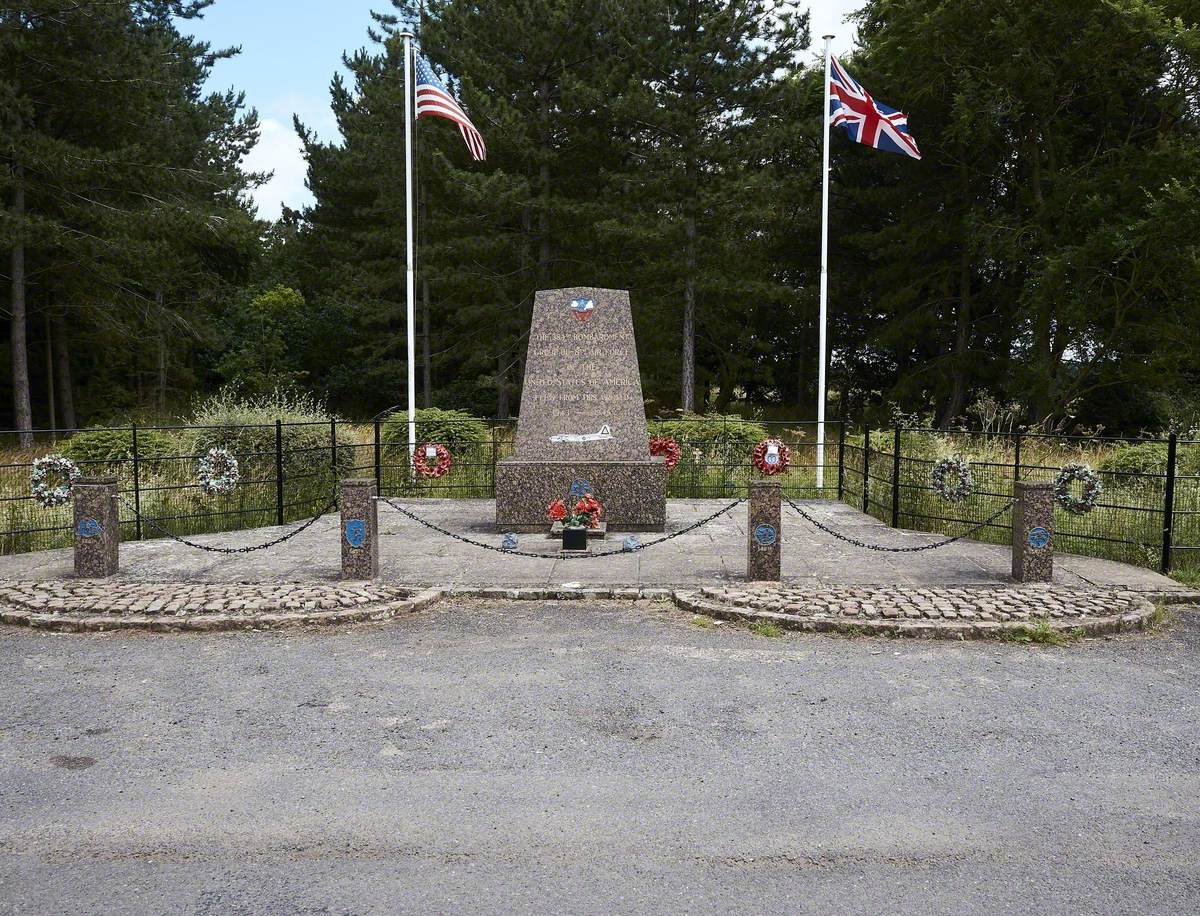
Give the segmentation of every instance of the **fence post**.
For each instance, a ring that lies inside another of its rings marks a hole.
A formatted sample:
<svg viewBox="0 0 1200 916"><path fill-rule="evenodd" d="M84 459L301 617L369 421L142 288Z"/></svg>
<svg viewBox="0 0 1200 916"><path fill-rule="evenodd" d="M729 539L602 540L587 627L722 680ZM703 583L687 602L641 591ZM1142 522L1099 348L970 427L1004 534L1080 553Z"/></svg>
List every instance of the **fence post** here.
<svg viewBox="0 0 1200 916"><path fill-rule="evenodd" d="M382 478L381 455L381 421L377 416L374 421L374 469L377 495L382 495L382 489L381 482Z"/></svg>
<svg viewBox="0 0 1200 916"><path fill-rule="evenodd" d="M140 499L140 475L138 445L138 431L136 422L131 425L132 433L133 487L134 491L135 515L135 540L142 540L142 529Z"/></svg>
<svg viewBox="0 0 1200 916"><path fill-rule="evenodd" d="M869 475L870 453L870 426L868 422L864 427L863 468L863 480L862 511L867 514L869 506Z"/></svg>
<svg viewBox="0 0 1200 916"><path fill-rule="evenodd" d="M843 417L839 422L838 453L838 473L837 496L838 502L842 501L844 492L844 476L845 464L844 459L846 435L846 423Z"/></svg>
<svg viewBox="0 0 1200 916"><path fill-rule="evenodd" d="M1174 490L1177 461L1177 433L1172 432L1169 437L1168 444L1167 467L1165 487L1161 566L1162 574L1168 574L1171 570L1173 530L1174 498Z"/></svg>
<svg viewBox="0 0 1200 916"><path fill-rule="evenodd" d="M894 432L894 447L892 477L892 492L891 525L894 529L899 527L900 472L901 464L901 426L897 422Z"/></svg>
<svg viewBox="0 0 1200 916"><path fill-rule="evenodd" d="M1014 482L1021 480L1021 453L1022 437L1020 432L1014 433Z"/></svg>
<svg viewBox="0 0 1200 916"><path fill-rule="evenodd" d="M1014 484L1015 501L1012 513L1012 578L1018 582L1051 582L1053 575L1053 548L1055 500L1053 483L1019 482Z"/></svg>
<svg viewBox="0 0 1200 916"><path fill-rule="evenodd" d="M748 553L747 564L747 579L751 581L781 581L781 505L782 483L776 479L751 481L749 485L749 502L747 532Z"/></svg>
<svg viewBox="0 0 1200 916"><path fill-rule="evenodd" d="M722 480L721 493L722 497L727 496L728 484L729 450L728 427L728 418L723 416L722 451Z"/></svg>
<svg viewBox="0 0 1200 916"><path fill-rule="evenodd" d="M338 478L337 474L338 462L338 449L336 435L336 418L331 416L330 423L331 445L331 469L333 473L334 482L336 487Z"/></svg>
<svg viewBox="0 0 1200 916"><path fill-rule="evenodd" d="M117 499L118 483L115 477L103 478L80 478L74 486L74 572L78 578L105 578L117 574L119 566L120 525Z"/></svg>
<svg viewBox="0 0 1200 916"><path fill-rule="evenodd" d="M374 481L369 479L348 479L340 481L341 539L341 578L345 580L367 580L376 578L379 570L378 517L377 489Z"/></svg>
<svg viewBox="0 0 1200 916"><path fill-rule="evenodd" d="M284 525L284 494L283 471L282 430L282 422L278 418L275 425L276 491L277 515L277 525Z"/></svg>

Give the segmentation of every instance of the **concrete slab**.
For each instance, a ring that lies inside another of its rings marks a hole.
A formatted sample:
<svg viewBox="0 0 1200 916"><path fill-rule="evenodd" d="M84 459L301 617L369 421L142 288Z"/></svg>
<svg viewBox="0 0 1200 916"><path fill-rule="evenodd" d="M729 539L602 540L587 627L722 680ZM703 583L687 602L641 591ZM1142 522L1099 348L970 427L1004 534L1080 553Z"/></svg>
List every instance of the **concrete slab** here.
<svg viewBox="0 0 1200 916"><path fill-rule="evenodd" d="M575 560L559 559L554 541L528 534L520 537L519 550L541 555L522 557L469 545L431 530L380 504L381 580L404 585L477 586L556 586L569 581L584 585L699 586L744 579L746 509L745 504L697 529L635 553ZM942 548L910 554L879 553L847 544L817 530L785 507L782 528L784 581L827 587L858 585L978 585L1010 582L1010 549L1005 546L963 541ZM212 554L165 539L121 544L121 578L134 581L334 581L339 575L340 531L337 515L326 516L295 538L266 551L233 555ZM1102 559L1058 554L1055 581L1064 586L1114 587L1181 594L1191 590L1153 571ZM404 504L422 519L485 544L500 546L501 536L489 531L496 510L491 500L415 500ZM935 542L943 536L894 529L842 503L806 501L802 505L824 524L871 544L898 546ZM73 577L72 551L61 550L0 557L0 579L38 580ZM678 532L732 501L717 500L672 500L669 505L667 534ZM264 528L190 538L198 544L229 548L265 543L288 529ZM597 552L619 546L620 539L610 538L593 546ZM645 544L661 535L640 535Z"/></svg>

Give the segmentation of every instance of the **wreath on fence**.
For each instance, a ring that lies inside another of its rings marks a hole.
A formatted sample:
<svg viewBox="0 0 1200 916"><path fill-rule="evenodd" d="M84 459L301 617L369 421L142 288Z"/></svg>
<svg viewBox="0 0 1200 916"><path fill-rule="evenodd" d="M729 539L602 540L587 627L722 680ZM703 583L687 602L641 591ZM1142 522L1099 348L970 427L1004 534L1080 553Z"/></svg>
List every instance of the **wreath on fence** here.
<svg viewBox="0 0 1200 916"><path fill-rule="evenodd" d="M1098 475L1086 464L1070 464L1061 469L1054 483L1054 494L1059 505L1069 512L1080 515L1088 513L1094 509L1103 490L1103 486ZM1076 480L1083 483L1081 497L1075 497L1070 489Z"/></svg>
<svg viewBox="0 0 1200 916"><path fill-rule="evenodd" d="M756 445L752 454L752 463L763 475L770 476L781 473L787 469L790 464L790 448L778 439L765 439Z"/></svg>
<svg viewBox="0 0 1200 916"><path fill-rule="evenodd" d="M931 485L935 492L949 503L960 503L966 501L973 493L973 479L970 464L966 459L960 456L940 458L931 468Z"/></svg>
<svg viewBox="0 0 1200 916"><path fill-rule="evenodd" d="M651 456L663 456L665 465L668 472L674 469L679 463L681 459L681 449L677 441L672 436L656 436L649 439L649 451Z"/></svg>
<svg viewBox="0 0 1200 916"><path fill-rule="evenodd" d="M203 493L208 496L224 495L232 491L240 479L240 470L238 460L229 449L222 447L213 447L198 461L197 472L197 479Z"/></svg>
<svg viewBox="0 0 1200 916"><path fill-rule="evenodd" d="M445 476L450 470L452 463L451 455L447 448L441 444L426 443L416 448L413 457L413 464L415 472L422 478L433 479Z"/></svg>
<svg viewBox="0 0 1200 916"><path fill-rule="evenodd" d="M80 469L72 460L61 454L50 454L34 460L31 465L30 486L33 498L44 508L53 508L64 504L72 498L74 485L81 475Z"/></svg>

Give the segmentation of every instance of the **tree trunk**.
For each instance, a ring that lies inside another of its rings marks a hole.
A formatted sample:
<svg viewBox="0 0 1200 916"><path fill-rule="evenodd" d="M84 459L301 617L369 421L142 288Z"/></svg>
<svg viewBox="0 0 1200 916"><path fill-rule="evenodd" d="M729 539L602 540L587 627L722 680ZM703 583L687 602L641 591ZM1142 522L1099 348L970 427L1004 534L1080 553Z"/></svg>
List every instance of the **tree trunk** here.
<svg viewBox="0 0 1200 916"><path fill-rule="evenodd" d="M51 436L52 441L56 441L58 427L56 413L55 384L53 354L53 338L50 314L46 312L44 320L46 338L45 345L45 365L47 389L48 429L52 431Z"/></svg>
<svg viewBox="0 0 1200 916"><path fill-rule="evenodd" d="M32 417L28 363L24 232L25 192L23 181L23 168L18 164L14 170L15 186L13 211L18 237L11 251L11 309L12 313L11 350L14 426L20 432L19 441L21 448L26 449L33 447Z"/></svg>
<svg viewBox="0 0 1200 916"><path fill-rule="evenodd" d="M432 407L432 380L431 359L429 291L429 284L427 278L422 277L421 306L422 330L422 406L427 409Z"/></svg>
<svg viewBox="0 0 1200 916"><path fill-rule="evenodd" d="M497 386L497 417L501 419L508 419L510 410L509 403L509 394L504 361L507 354L503 353L498 357L498 366L496 378Z"/></svg>
<svg viewBox="0 0 1200 916"><path fill-rule="evenodd" d="M956 325L953 354L951 360L951 390L939 425L942 430L948 429L953 421L963 410L966 404L968 384L971 313L971 267L967 233L967 216L970 206L968 176L966 162L966 151L960 147L959 187L963 210L961 224L958 307L956 317Z"/></svg>
<svg viewBox="0 0 1200 916"><path fill-rule="evenodd" d="M54 353L56 380L55 389L59 406L60 421L64 430L72 430L76 429L76 422L70 364L69 341L64 314L58 312L51 319L55 342Z"/></svg>
<svg viewBox="0 0 1200 916"><path fill-rule="evenodd" d="M547 155L551 140L549 126L550 84L548 79L543 79L539 89L540 112L543 132L542 162L539 167L539 180L541 201L538 215L540 240L538 260L538 282L541 288L548 288L550 279L551 248L550 243L550 167Z"/></svg>
<svg viewBox="0 0 1200 916"><path fill-rule="evenodd" d="M156 394L157 408L160 415L165 415L166 405L167 371L167 340L165 316L163 310L163 295L160 289L156 294L156 302L158 306L158 324L159 328L158 341Z"/></svg>
<svg viewBox="0 0 1200 916"><path fill-rule="evenodd" d="M684 411L693 412L695 408L695 312L696 308L695 295L695 269L696 263L695 244L696 230L694 216L689 212L685 219L686 246L685 255L684 306L682 338L682 362L681 383L682 407Z"/></svg>

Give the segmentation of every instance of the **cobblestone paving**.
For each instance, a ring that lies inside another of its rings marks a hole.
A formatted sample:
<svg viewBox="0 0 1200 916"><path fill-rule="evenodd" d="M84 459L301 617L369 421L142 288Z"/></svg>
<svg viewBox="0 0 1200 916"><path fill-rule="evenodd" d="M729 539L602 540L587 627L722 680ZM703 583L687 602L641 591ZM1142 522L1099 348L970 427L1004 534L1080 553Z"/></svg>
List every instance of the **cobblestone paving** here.
<svg viewBox="0 0 1200 916"><path fill-rule="evenodd" d="M1000 634L1006 631L1043 623L1055 629L1094 635L1144 627L1152 620L1156 607L1145 595L1125 590L1073 590L1041 585L1000 588L958 587L920 588L868 587L834 589L820 592L769 585L755 585L742 588L705 588L696 593L677 593L676 601L682 608L719 617L767 620L793 629L843 632L862 630L899 635L938 636L969 638Z"/></svg>
<svg viewBox="0 0 1200 916"><path fill-rule="evenodd" d="M992 621L1102 617L1129 613L1143 608L1148 602L1141 596L1131 592L1083 592L1049 588L1019 588L997 589L957 588L904 589L896 588L859 588L835 589L818 593L782 588L764 587L744 590L712 588L702 589L702 595L739 606L800 616L822 616L871 619L983 620Z"/></svg>
<svg viewBox="0 0 1200 916"><path fill-rule="evenodd" d="M0 583L0 621L49 629L102 630L114 628L185 629L227 629L247 626L351 622L389 617L424 606L437 598L437 593L414 594L412 590L372 583L263 583L144 583L59 580L55 581Z"/></svg>

